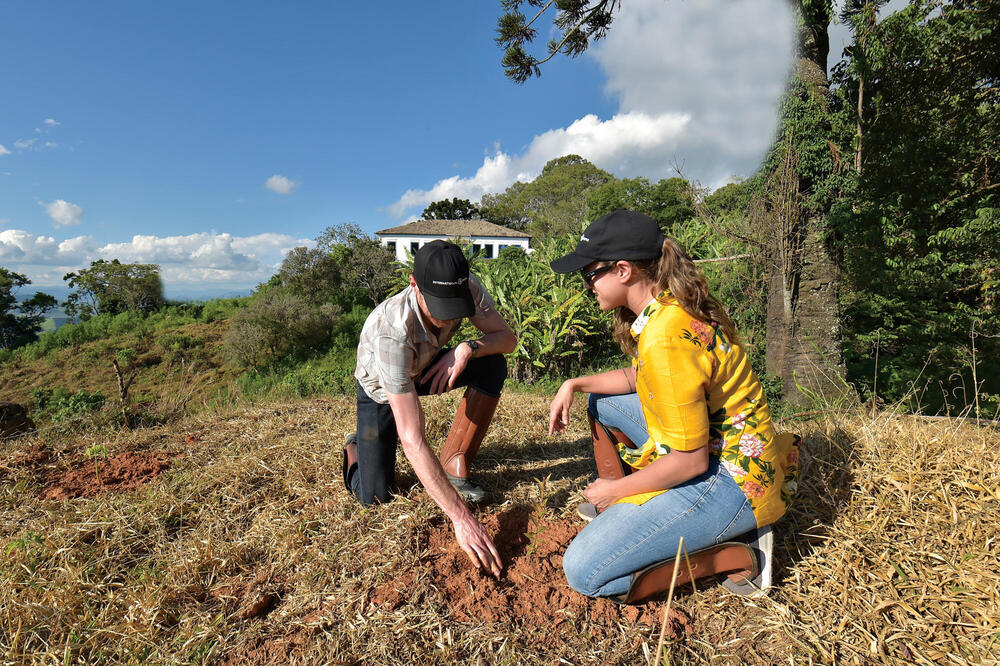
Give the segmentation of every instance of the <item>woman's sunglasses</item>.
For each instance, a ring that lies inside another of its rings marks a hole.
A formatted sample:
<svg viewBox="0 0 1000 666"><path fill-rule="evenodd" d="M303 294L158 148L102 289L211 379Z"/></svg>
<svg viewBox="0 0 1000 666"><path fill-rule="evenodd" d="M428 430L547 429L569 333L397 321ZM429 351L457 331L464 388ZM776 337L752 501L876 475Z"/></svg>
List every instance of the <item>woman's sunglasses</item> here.
<svg viewBox="0 0 1000 666"><path fill-rule="evenodd" d="M593 284L593 279L598 275L614 268L615 264L613 263L592 269L588 271L581 271L581 276L587 288L592 288Z"/></svg>

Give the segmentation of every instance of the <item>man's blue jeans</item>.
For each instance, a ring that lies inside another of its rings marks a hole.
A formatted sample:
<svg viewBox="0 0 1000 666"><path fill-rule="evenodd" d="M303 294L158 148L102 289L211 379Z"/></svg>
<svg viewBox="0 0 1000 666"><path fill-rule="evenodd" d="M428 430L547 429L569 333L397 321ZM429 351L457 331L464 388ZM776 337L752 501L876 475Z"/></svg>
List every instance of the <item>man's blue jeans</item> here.
<svg viewBox="0 0 1000 666"><path fill-rule="evenodd" d="M685 549L690 553L731 539L757 527L750 503L740 488L719 463L718 455L709 455L709 469L705 473L667 491L638 506L627 503L614 504L595 518L571 543L564 556L563 567L570 586L586 596L611 596L625 593L629 587L631 574L653 563L672 558L676 555L680 537L684 538ZM589 411L601 423L624 432L639 447L649 438L637 393L622 395L590 395Z"/></svg>

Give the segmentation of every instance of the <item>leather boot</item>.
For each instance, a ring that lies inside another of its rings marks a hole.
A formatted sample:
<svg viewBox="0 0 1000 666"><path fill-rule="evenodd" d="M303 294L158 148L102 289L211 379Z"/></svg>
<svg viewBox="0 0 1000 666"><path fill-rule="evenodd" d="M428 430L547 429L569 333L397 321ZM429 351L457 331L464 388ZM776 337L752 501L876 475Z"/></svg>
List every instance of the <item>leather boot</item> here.
<svg viewBox="0 0 1000 666"><path fill-rule="evenodd" d="M595 419L588 411L588 418L592 435L595 462L599 478L615 480L620 479L632 472L633 468L625 463L620 456L616 442L621 442L632 448L636 446L620 431L609 428Z"/></svg>
<svg viewBox="0 0 1000 666"><path fill-rule="evenodd" d="M727 542L691 553L687 557L681 556L675 586L690 582L692 578L697 579L718 574L727 573L730 580L741 582L754 579L758 574L759 567L757 557L752 548L745 543L739 542ZM669 590L674 568L674 559L669 559L648 566L632 575L631 583L628 591L615 599L623 603L636 603L663 593Z"/></svg>
<svg viewBox="0 0 1000 666"><path fill-rule="evenodd" d="M452 484L465 500L471 502L480 502L485 496L485 492L480 488L469 483L468 478L470 468L493 417L499 398L487 395L470 386L466 391L459 406L451 429L440 456L442 466Z"/></svg>

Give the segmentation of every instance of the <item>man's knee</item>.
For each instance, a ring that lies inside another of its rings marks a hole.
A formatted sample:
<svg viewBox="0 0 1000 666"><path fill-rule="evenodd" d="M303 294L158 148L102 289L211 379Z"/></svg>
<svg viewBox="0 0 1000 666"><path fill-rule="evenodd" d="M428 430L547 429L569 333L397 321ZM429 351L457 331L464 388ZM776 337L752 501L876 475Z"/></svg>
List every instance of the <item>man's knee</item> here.
<svg viewBox="0 0 1000 666"><path fill-rule="evenodd" d="M499 397L507 376L507 365L505 357L501 354L494 354L476 359L477 369L475 378L471 385L485 394L495 397Z"/></svg>

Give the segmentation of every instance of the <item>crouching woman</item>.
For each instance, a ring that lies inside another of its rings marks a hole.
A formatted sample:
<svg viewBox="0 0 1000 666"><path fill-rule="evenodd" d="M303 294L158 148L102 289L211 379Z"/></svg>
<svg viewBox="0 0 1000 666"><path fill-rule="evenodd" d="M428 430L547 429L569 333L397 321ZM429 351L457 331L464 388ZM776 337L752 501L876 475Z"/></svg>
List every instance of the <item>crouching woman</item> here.
<svg viewBox="0 0 1000 666"><path fill-rule="evenodd" d="M591 292L602 310L614 310L616 340L632 361L629 367L565 381L550 405L550 433L565 430L575 392L589 393L589 414L599 477L583 491L590 504L580 506L581 516L593 519L568 547L563 564L569 585L584 595L638 602L667 588L681 536L691 561L682 560L680 582L714 573L731 573L732 588L747 593L746 586L760 583L760 553L735 539L774 522L785 512L795 488L798 468L798 437L775 434L761 386L723 306L709 294L705 278L674 240L664 236L653 218L620 209L599 219L586 229L575 251L552 262L555 272L581 271L585 287Z"/></svg>

